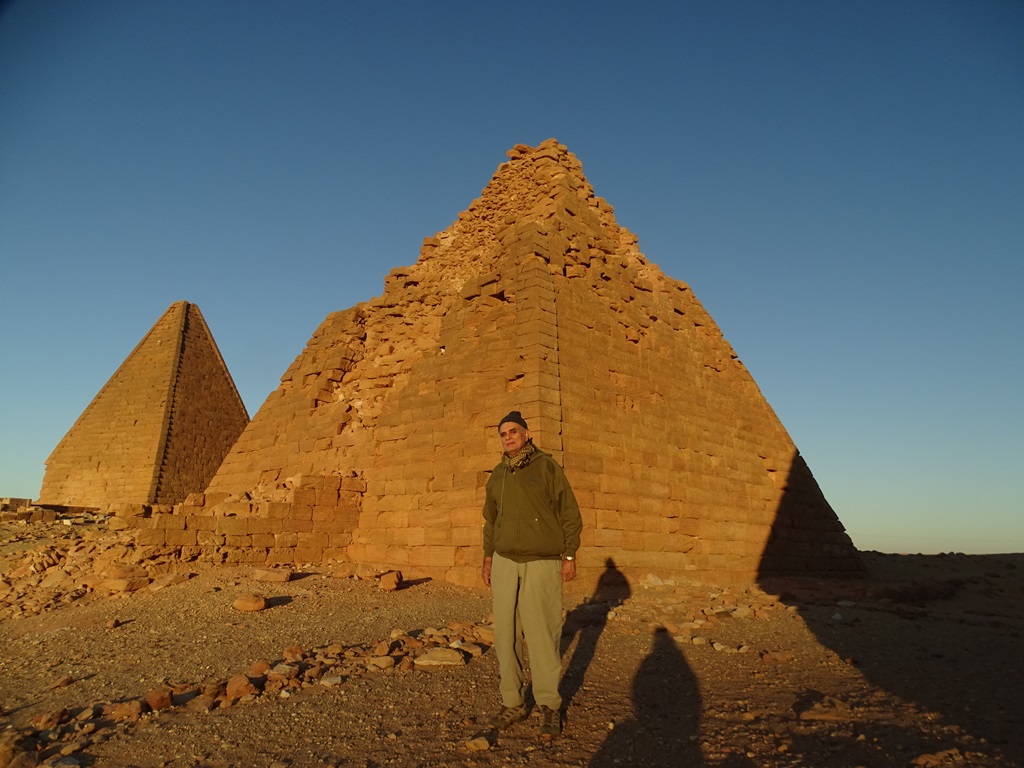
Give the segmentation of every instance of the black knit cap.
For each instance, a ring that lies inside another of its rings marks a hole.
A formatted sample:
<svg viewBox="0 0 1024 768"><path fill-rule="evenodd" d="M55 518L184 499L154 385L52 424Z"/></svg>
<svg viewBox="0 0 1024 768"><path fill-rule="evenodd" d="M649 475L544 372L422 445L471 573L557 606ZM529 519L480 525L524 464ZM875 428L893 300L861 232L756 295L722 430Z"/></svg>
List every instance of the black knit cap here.
<svg viewBox="0 0 1024 768"><path fill-rule="evenodd" d="M500 432L500 426L505 423L512 422L519 424L525 429L529 427L519 411L514 410L509 413L500 420L498 428Z"/></svg>

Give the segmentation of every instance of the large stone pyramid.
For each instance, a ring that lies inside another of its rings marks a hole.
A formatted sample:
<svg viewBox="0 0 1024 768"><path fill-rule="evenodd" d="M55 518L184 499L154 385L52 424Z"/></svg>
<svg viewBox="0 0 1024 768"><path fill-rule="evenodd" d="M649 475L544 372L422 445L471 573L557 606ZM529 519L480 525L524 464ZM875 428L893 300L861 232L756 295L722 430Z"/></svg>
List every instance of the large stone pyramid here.
<svg viewBox="0 0 1024 768"><path fill-rule="evenodd" d="M182 301L170 306L102 388L48 458L39 503L96 507L107 507L114 504L172 504L184 501L188 494L205 488L229 449L248 422L248 414L198 306Z"/></svg>
<svg viewBox="0 0 1024 768"><path fill-rule="evenodd" d="M381 297L327 316L231 450L202 498L191 498L185 514L206 513L222 519L215 527L230 559L309 562L337 557L470 584L478 583L483 486L500 453L496 419L514 407L522 411L538 444L562 462L583 510L585 526L579 566L598 572L611 557L626 574L686 575L724 580L752 580L765 571L797 573L855 570L860 566L856 551L784 429L750 375L687 285L667 277L639 252L635 235L617 225L611 206L595 195L574 155L553 139L533 148L517 145L483 191L447 230L425 240L415 265L391 270Z"/></svg>

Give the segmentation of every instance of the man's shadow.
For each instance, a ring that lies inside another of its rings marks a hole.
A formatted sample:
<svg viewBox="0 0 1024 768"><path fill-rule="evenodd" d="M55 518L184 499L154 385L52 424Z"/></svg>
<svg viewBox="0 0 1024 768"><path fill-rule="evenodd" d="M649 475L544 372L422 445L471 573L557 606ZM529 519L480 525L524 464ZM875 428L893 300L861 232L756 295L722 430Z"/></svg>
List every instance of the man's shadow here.
<svg viewBox="0 0 1024 768"><path fill-rule="evenodd" d="M567 708L582 686L585 675L594 657L598 641L606 626L608 613L631 596L632 591L627 578L618 569L613 559L609 557L605 563L605 570L599 578L593 594L567 614L563 627L560 654L564 657L576 637L577 643L560 683L560 692L563 702L563 709Z"/></svg>

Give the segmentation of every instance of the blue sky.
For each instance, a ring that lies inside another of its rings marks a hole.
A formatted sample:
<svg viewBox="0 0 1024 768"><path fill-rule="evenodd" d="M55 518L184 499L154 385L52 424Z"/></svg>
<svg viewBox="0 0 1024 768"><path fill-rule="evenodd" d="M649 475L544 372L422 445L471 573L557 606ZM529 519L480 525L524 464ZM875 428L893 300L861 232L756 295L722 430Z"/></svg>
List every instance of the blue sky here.
<svg viewBox="0 0 1024 768"><path fill-rule="evenodd" d="M588 178L652 262L691 286L755 377L859 547L892 551L1024 551L1024 119L1024 4L1012 1L702 2L297 2L21 0L0 6L0 496L37 496L47 455L132 348L173 301L198 303L252 415L325 315L380 294L388 270L414 262L422 239L446 228L479 193L511 146L556 137L580 158Z"/></svg>

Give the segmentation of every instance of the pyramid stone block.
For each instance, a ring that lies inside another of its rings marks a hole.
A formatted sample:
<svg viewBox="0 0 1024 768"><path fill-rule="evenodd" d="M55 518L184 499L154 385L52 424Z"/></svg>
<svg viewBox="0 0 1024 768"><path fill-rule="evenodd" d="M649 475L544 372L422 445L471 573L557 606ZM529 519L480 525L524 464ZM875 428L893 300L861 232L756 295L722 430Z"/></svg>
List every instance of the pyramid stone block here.
<svg viewBox="0 0 1024 768"><path fill-rule="evenodd" d="M756 383L687 285L666 276L640 253L635 236L617 224L611 206L594 194L576 157L552 139L535 148L517 145L484 190L447 230L425 240L415 265L391 270L382 296L327 317L231 450L207 490L207 503L241 497L278 503L291 520L308 519L311 533L326 532L333 542L309 541L302 554L317 558L339 553L355 561L470 584L478 583L483 487L499 453L495 420L513 408L524 413L536 443L563 463L585 516L580 568L599 572L610 556L625 573L653 573L748 581L765 572L843 572L860 568L856 550ZM333 477L338 496L319 495L319 488ZM305 487L318 492L312 501L299 498Z"/></svg>
<svg viewBox="0 0 1024 768"><path fill-rule="evenodd" d="M87 407L48 458L39 503L101 507L117 504L174 504L185 500L189 493L202 492L248 421L248 414L198 306L181 300L167 309Z"/></svg>

